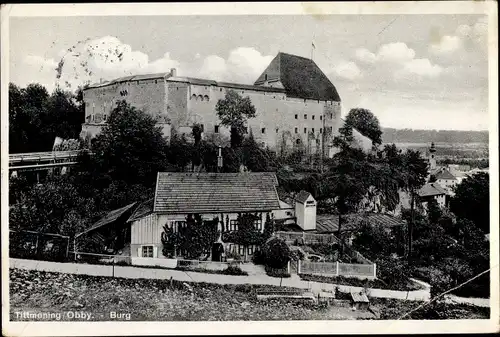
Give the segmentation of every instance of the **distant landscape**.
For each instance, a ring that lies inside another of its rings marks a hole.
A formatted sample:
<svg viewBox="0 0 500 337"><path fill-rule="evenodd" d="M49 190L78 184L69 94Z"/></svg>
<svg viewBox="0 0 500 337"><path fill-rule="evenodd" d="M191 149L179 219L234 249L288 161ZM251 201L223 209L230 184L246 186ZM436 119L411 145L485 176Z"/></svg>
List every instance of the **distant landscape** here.
<svg viewBox="0 0 500 337"><path fill-rule="evenodd" d="M437 151L436 158L440 164L447 164L451 163L460 164L468 164L474 167L484 168L489 166L488 162L489 154L489 136L488 131L466 131L444 130L421 130L405 129L383 128L382 140L384 144L390 144L394 143L398 148L418 150L426 156L428 155L428 150L431 143L434 142Z"/></svg>
<svg viewBox="0 0 500 337"><path fill-rule="evenodd" d="M383 128L382 139L384 143L428 143L433 142L437 143L460 144L479 143L488 144L489 140L489 131L467 131L445 130L429 130L405 129Z"/></svg>

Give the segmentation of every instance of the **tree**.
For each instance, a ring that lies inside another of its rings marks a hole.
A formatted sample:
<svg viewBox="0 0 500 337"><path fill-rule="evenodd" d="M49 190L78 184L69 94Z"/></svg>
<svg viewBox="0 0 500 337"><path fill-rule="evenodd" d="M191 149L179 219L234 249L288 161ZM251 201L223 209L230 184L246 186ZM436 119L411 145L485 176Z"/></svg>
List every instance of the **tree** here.
<svg viewBox="0 0 500 337"><path fill-rule="evenodd" d="M234 148L241 146L246 127L246 123L249 118L254 118L256 114L255 108L252 104L250 99L248 96L244 98L235 91L233 89L226 92L225 98L218 101L215 108L222 125L230 127L231 137L231 147Z"/></svg>
<svg viewBox="0 0 500 337"><path fill-rule="evenodd" d="M435 199L431 199L427 204L427 214L428 220L430 224L438 224L443 214L443 213L439 205Z"/></svg>
<svg viewBox="0 0 500 337"><path fill-rule="evenodd" d="M51 151L55 137L70 138L74 139L78 137L81 130L81 124L84 120L84 110L83 99L70 92L57 89L50 96L45 87L38 84L30 84L25 88L20 88L10 82L9 87L9 149L10 153L41 151Z"/></svg>
<svg viewBox="0 0 500 337"><path fill-rule="evenodd" d="M264 234L257 228L255 224L256 220L260 219L260 214L244 213L242 214L238 214L237 220L238 226L237 230L224 233L222 238L224 242L228 242L244 246L245 250L245 260L247 260L247 255L248 247L254 245L262 245L264 238Z"/></svg>
<svg viewBox="0 0 500 337"><path fill-rule="evenodd" d="M153 186L156 181L157 173L164 170L166 166L166 160L165 151L167 143L152 117L133 107L124 101L120 101L111 113L107 124L96 138L92 150L91 164L95 169L97 174L107 176L112 180L118 180L133 184L142 184L147 187Z"/></svg>
<svg viewBox="0 0 500 337"><path fill-rule="evenodd" d="M274 152L264 149L259 146L255 140L252 132L250 132L250 135L244 139L242 146L243 152L243 164L252 172L267 172L272 170L271 168L275 162L275 156Z"/></svg>
<svg viewBox="0 0 500 337"><path fill-rule="evenodd" d="M361 108L352 108L349 112L344 122L357 130L362 134L372 140L373 145L380 145L382 142L382 133L379 121L378 119L370 110Z"/></svg>
<svg viewBox="0 0 500 337"><path fill-rule="evenodd" d="M470 177L465 178L456 188L455 195L450 202L450 209L457 217L471 220L476 226L486 233L489 233L490 222L489 203L489 173L479 172Z"/></svg>
<svg viewBox="0 0 500 337"><path fill-rule="evenodd" d="M277 269L281 269L285 268L290 260L290 249L284 240L275 237L266 241L263 246L262 249L266 266Z"/></svg>
<svg viewBox="0 0 500 337"><path fill-rule="evenodd" d="M71 236L82 231L90 225L95 216L101 214L96 211L93 198L86 198L81 196L71 180L71 178L66 176L55 176L43 184L35 185L19 194L17 202L13 205L9 212L9 225L11 229L28 230Z"/></svg>
<svg viewBox="0 0 500 337"><path fill-rule="evenodd" d="M200 259L205 253L205 257L209 256L212 245L217 240L219 233L217 226L219 221L217 217L209 221L203 220L200 214L188 214L186 218L186 222L177 228L172 228L165 224L163 228L164 230L161 237L163 248L163 256L175 256L182 253L187 259Z"/></svg>
<svg viewBox="0 0 500 337"><path fill-rule="evenodd" d="M404 182L404 188L410 195L410 214L408 236L409 240L408 245L408 258L411 259L412 255L412 249L413 233L415 209L415 204L418 197L418 190L425 184L428 171L428 166L426 161L421 156L420 152L409 149L402 155L402 171L403 169L402 179Z"/></svg>
<svg viewBox="0 0 500 337"><path fill-rule="evenodd" d="M202 136L203 130L201 125L197 123L195 123L192 127L192 134L194 138L195 146L199 145Z"/></svg>
<svg viewBox="0 0 500 337"><path fill-rule="evenodd" d="M342 242L342 232L343 216L349 213L357 211L370 186L369 173L370 170L367 162L365 153L361 149L350 147L353 139L352 128L348 125L339 129L340 135L333 138L333 144L341 150L334 155L334 164L332 165L322 181L320 189L323 191L322 195L329 196L334 200L333 205L339 216L339 227L338 232L339 238Z"/></svg>

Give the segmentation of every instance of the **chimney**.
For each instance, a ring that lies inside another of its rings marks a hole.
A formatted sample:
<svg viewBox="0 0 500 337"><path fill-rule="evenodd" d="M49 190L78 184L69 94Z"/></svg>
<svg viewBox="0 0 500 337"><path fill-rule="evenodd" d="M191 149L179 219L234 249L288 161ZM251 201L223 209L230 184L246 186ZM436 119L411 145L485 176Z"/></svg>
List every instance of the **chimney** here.
<svg viewBox="0 0 500 337"><path fill-rule="evenodd" d="M176 77L177 72L176 74L176 68L171 68L171 75L172 77Z"/></svg>
<svg viewBox="0 0 500 337"><path fill-rule="evenodd" d="M100 78L99 81L100 84L104 83L103 82L103 78Z"/></svg>

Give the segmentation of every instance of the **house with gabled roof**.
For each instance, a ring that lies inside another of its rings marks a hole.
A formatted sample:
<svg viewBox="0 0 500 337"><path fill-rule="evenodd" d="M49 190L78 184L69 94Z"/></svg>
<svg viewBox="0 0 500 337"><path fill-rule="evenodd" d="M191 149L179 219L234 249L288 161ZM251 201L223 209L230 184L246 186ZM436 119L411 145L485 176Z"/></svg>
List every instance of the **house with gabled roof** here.
<svg viewBox="0 0 500 337"><path fill-rule="evenodd" d="M238 214L249 213L256 215L254 225L258 230L263 231L267 215L274 218L280 214L281 209L280 202L276 189L278 182L275 173L195 173L159 172L157 178L155 197L138 206L129 219L131 231L130 241L132 261L136 257L163 258L161 236L166 226L174 231L178 231L180 227L185 225L187 216L191 214L200 214L203 220L210 221L217 219L218 231L232 231L238 229ZM251 256L257 247L246 247L224 243L227 249L234 251L241 255Z"/></svg>
<svg viewBox="0 0 500 337"><path fill-rule="evenodd" d="M433 199L437 202L440 207L446 207L446 201L447 191L437 183L426 183L418 192L419 199L424 209L426 209L428 202Z"/></svg>

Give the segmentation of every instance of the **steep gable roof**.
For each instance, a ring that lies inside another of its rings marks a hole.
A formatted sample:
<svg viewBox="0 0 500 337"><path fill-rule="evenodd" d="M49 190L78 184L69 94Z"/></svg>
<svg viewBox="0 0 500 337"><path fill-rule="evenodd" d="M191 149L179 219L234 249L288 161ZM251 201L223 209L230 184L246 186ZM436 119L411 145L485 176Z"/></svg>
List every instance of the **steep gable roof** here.
<svg viewBox="0 0 500 337"><path fill-rule="evenodd" d="M302 190L296 195L295 200L296 201L300 203L304 204L311 195L309 192Z"/></svg>
<svg viewBox="0 0 500 337"><path fill-rule="evenodd" d="M429 183L425 185L418 191L418 195L421 197L433 196L438 195L446 194L446 191L437 183Z"/></svg>
<svg viewBox="0 0 500 337"><path fill-rule="evenodd" d="M239 173L188 173L158 172L157 184L154 203L154 211L161 213L207 213L230 212L268 211L280 209L279 197L276 191L277 179L275 173L255 173L251 172Z"/></svg>
<svg viewBox="0 0 500 337"><path fill-rule="evenodd" d="M259 76L254 85L263 85L266 81L272 81L279 80L285 89L287 96L291 97L309 99L333 101L340 102L340 97L335 87L327 77L316 64L313 60L298 56L280 52L271 62L263 73Z"/></svg>
<svg viewBox="0 0 500 337"><path fill-rule="evenodd" d="M445 169L436 174L435 178L438 180L440 179L451 180L456 180L456 177L453 175L446 169Z"/></svg>

